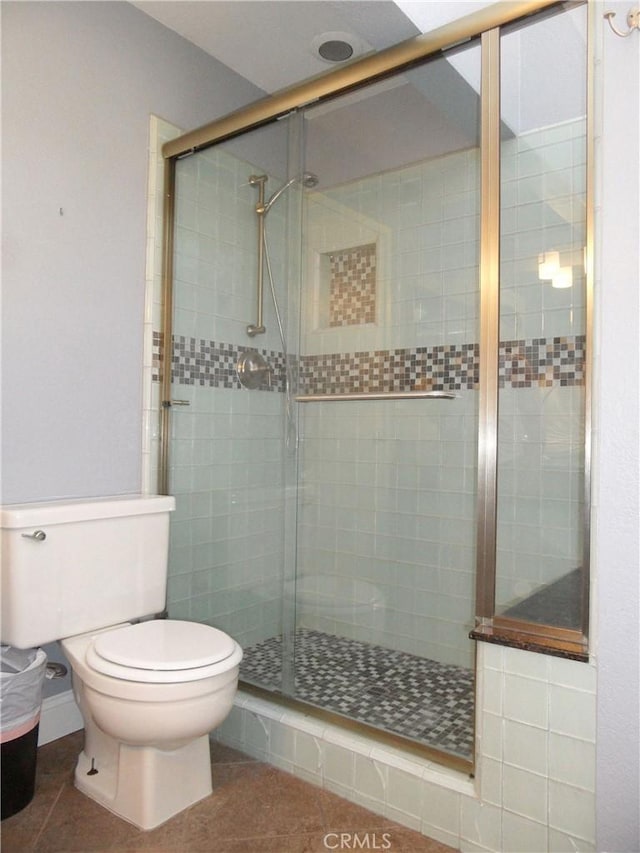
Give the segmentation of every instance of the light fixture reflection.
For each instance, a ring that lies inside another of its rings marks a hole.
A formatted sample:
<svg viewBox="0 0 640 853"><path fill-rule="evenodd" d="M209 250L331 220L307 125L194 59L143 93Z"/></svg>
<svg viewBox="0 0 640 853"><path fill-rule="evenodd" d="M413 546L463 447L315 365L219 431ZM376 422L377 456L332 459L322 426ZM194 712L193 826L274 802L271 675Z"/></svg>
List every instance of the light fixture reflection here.
<svg viewBox="0 0 640 853"><path fill-rule="evenodd" d="M564 267L561 267L552 278L552 288L563 289L572 287L573 281L573 270L571 266Z"/></svg>
<svg viewBox="0 0 640 853"><path fill-rule="evenodd" d="M543 253L538 256L538 275L540 280L545 281L550 280L553 288L561 289L570 288L573 283L573 270L571 266L560 267L560 253L557 251L552 251Z"/></svg>
<svg viewBox="0 0 640 853"><path fill-rule="evenodd" d="M551 280L558 272L560 268L560 260L558 251L551 251L539 255L538 270L539 280Z"/></svg>

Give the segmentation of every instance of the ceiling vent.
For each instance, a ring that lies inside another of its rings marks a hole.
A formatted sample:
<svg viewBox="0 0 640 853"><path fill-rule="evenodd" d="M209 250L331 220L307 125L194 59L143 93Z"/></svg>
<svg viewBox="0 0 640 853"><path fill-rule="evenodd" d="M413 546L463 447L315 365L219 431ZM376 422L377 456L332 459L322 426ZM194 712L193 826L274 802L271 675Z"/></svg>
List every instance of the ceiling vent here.
<svg viewBox="0 0 640 853"><path fill-rule="evenodd" d="M311 43L312 53L318 58L325 62L333 64L343 62L370 50L369 46L360 39L352 34L344 32L326 32L315 37Z"/></svg>

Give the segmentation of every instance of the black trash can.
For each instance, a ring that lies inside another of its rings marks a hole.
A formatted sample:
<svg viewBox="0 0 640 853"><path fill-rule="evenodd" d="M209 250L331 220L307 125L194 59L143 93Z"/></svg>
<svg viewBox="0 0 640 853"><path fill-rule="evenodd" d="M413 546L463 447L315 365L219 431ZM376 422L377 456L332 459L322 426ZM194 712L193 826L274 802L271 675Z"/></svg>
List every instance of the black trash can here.
<svg viewBox="0 0 640 853"><path fill-rule="evenodd" d="M0 796L2 820L15 814L27 806L33 799L35 784L38 734L43 685L46 671L47 657L41 649L22 650L2 645L0 649L0 764L1 786Z"/></svg>

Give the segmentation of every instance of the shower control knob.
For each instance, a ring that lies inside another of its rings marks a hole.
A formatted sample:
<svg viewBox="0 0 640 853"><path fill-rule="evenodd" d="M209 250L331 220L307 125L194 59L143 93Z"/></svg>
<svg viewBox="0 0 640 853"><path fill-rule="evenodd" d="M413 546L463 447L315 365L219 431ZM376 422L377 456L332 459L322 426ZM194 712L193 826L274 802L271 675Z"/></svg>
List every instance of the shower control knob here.
<svg viewBox="0 0 640 853"><path fill-rule="evenodd" d="M28 534L25 533L21 534L22 537L34 540L40 542L46 540L46 535L45 531L41 530L37 530L32 533Z"/></svg>

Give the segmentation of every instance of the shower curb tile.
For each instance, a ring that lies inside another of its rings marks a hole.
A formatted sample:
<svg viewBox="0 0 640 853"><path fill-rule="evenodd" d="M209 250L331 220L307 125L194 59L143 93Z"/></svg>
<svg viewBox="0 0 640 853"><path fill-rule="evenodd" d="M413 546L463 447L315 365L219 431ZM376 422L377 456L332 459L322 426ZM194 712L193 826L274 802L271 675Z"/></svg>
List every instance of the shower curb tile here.
<svg viewBox="0 0 640 853"><path fill-rule="evenodd" d="M419 820L422 811L423 791L424 786L420 782L416 782L415 775L391 767L388 769L387 782L386 803L389 808L395 808L414 817Z"/></svg>
<svg viewBox="0 0 640 853"><path fill-rule="evenodd" d="M356 755L355 762L355 778L354 791L357 791L359 795L374 800L379 804L384 802L385 794L388 784L388 772L387 768L374 760L364 756Z"/></svg>
<svg viewBox="0 0 640 853"><path fill-rule="evenodd" d="M421 831L421 818L415 815L403 811L387 804L385 806L384 815L387 819L396 821L403 826L408 827L419 832Z"/></svg>
<svg viewBox="0 0 640 853"><path fill-rule="evenodd" d="M316 774L310 771L308 771L298 765L294 765L292 772L296 777L316 786L322 788L323 784L322 778L320 772Z"/></svg>
<svg viewBox="0 0 640 853"><path fill-rule="evenodd" d="M503 811L500 807L483 803L476 798L462 797L460 804L460 838L479 844L485 844L492 850L501 850L502 821Z"/></svg>
<svg viewBox="0 0 640 853"><path fill-rule="evenodd" d="M322 789L329 791L345 799L351 800L353 789L352 787L324 777L322 784Z"/></svg>
<svg viewBox="0 0 640 853"><path fill-rule="evenodd" d="M383 748L378 748L374 747L371 751L370 757L374 760L378 758L383 761L389 768L405 772L419 778L423 777L426 768L423 764L412 760L397 752L388 751Z"/></svg>
<svg viewBox="0 0 640 853"><path fill-rule="evenodd" d="M489 848L474 843L464 839L460 843L460 848L459 846L460 853L496 853Z"/></svg>
<svg viewBox="0 0 640 853"><path fill-rule="evenodd" d="M322 767L322 753L321 746L316 737L295 729L295 723L293 720L290 724L294 733L294 745L293 750L295 767L316 775L320 779Z"/></svg>
<svg viewBox="0 0 640 853"><path fill-rule="evenodd" d="M434 764L432 768L426 769L422 777L424 782L436 785L462 795L473 797L477 796L476 786L477 780L471 779L468 774L438 766Z"/></svg>

